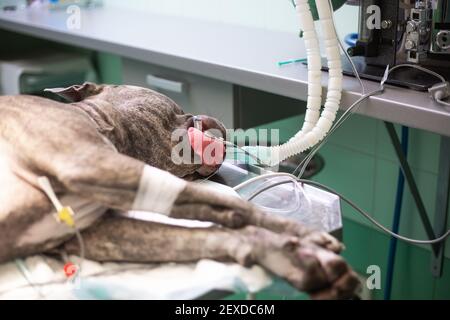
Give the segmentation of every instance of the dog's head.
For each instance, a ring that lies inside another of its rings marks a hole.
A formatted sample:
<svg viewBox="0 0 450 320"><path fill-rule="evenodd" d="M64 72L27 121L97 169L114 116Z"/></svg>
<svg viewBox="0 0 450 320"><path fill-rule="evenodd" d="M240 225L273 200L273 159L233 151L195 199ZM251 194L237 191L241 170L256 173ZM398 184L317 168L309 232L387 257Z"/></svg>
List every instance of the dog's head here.
<svg viewBox="0 0 450 320"><path fill-rule="evenodd" d="M218 169L218 165L208 165L202 164L200 159L190 148L187 131L190 127L194 127L194 115L186 114L176 103L166 96L147 88L124 85L98 85L90 82L65 88L46 89L70 101L73 105L82 109L97 123L99 131L112 141L118 151L157 167L167 170L176 175L184 177L197 173L204 176L212 173ZM213 131L214 135L225 138L225 126L219 121L211 117L202 115L200 117L203 131Z"/></svg>

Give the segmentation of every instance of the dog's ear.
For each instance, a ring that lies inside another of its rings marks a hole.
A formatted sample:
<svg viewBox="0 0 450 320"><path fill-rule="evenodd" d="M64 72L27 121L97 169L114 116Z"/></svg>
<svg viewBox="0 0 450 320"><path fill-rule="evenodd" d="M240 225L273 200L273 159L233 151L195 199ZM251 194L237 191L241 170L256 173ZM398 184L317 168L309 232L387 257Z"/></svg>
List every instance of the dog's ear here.
<svg viewBox="0 0 450 320"><path fill-rule="evenodd" d="M81 101L90 96L95 95L99 93L103 90L104 86L88 82L83 83L85 84L79 85L75 85L65 88L56 88L46 89L43 91L53 93L66 99L71 102L77 102Z"/></svg>

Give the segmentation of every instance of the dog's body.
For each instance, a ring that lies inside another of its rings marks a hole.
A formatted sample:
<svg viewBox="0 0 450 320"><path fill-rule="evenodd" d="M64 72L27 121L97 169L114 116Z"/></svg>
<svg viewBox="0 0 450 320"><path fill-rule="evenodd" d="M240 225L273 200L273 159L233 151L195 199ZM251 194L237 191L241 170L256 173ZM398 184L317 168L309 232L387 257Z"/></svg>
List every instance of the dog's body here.
<svg viewBox="0 0 450 320"><path fill-rule="evenodd" d="M344 298L350 296L357 285L356 277L341 258L330 251L339 251L340 244L324 233L314 232L292 221L261 213L248 203L232 197L226 197L188 183L176 200L170 213L170 217L211 221L223 226L206 229L188 229L121 218L107 213L108 209L130 210L136 197L142 173L146 164L168 171L179 177L189 178L196 174L208 175L217 168L195 164L175 165L171 158L171 151L175 142L171 141L171 133L177 129L186 129L193 126L192 115L185 114L173 101L162 95L147 89L128 86L99 86L89 83L55 92L75 102L68 104L31 96L0 97L0 262L23 256L45 252L60 247L71 253L78 253L79 248L71 229L56 222L53 216L54 208L37 183L38 176L47 176L64 205L71 205L75 209L77 226L82 230L86 245L86 257L97 261L172 262L193 261L203 258L232 260L247 265L258 263L272 272L285 278L298 288L313 293L319 298ZM205 129L215 128L224 131L223 125L211 118L203 117Z"/></svg>

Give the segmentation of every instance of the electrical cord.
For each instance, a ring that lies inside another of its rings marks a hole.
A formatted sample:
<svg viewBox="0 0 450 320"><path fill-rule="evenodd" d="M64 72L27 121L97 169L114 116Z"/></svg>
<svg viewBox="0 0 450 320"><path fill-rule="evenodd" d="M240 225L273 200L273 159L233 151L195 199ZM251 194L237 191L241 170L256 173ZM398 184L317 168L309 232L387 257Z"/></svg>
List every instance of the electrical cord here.
<svg viewBox="0 0 450 320"><path fill-rule="evenodd" d="M261 188L250 195L247 199L247 201L251 201L259 195L268 190L280 185L283 185L289 183L293 183L295 187L296 182L297 181L292 179L290 180L285 180L273 183Z"/></svg>
<svg viewBox="0 0 450 320"><path fill-rule="evenodd" d="M331 10L332 14L331 15L331 19L336 33L336 37L339 43L339 45L350 64L351 64L352 70L355 76L358 80L360 84L361 88L361 94L364 95L366 90L364 84L354 63L346 49L340 37L338 36L337 31L335 20L334 11L333 5L331 0L328 0Z"/></svg>
<svg viewBox="0 0 450 320"><path fill-rule="evenodd" d="M449 107L450 107L450 102L447 102L440 99L436 99L436 103L437 102L442 105Z"/></svg>
<svg viewBox="0 0 450 320"><path fill-rule="evenodd" d="M446 82L445 78L441 75L429 69L422 67L418 65L410 64L400 64L390 68L389 74L390 73L400 68L402 68L407 67L416 69L429 74L441 80L441 82Z"/></svg>
<svg viewBox="0 0 450 320"><path fill-rule="evenodd" d="M265 191L269 189L273 188L277 186L282 185L289 183L293 183L294 187L296 185L296 181L293 179L289 179L291 180L285 180L274 183L264 187L250 195L247 199L247 201L251 201L256 197Z"/></svg>
<svg viewBox="0 0 450 320"><path fill-rule="evenodd" d="M134 266L126 265L127 266L119 267L113 270L103 270L88 274L89 278L95 277L115 275L119 273L124 271L137 270L147 270L146 265L138 265ZM65 283L68 280L64 279L56 279L45 282L35 283L36 291L40 288L45 287L51 285L57 285ZM23 289L27 287L32 284L29 283L28 285L21 285L16 287L12 289L0 290L0 295L11 292L11 291L19 289ZM45 295L43 298L45 299Z"/></svg>
<svg viewBox="0 0 450 320"><path fill-rule="evenodd" d="M398 69L407 67L416 69L429 74L437 78L442 81L442 85L446 83L445 78L441 75L433 71L423 67L417 65L407 64L400 64L386 70L385 76L382 80L380 84L380 88L369 93L364 95L349 107L336 122L333 126L328 135L317 145L312 149L308 155L297 167L294 171L293 174L301 167L298 177L302 177L308 165L314 156L318 151L327 141L332 133L336 130L348 119L355 108L359 106L361 102L373 95L378 94L383 92L385 88L384 84L387 79L392 72ZM450 103L446 102L441 99L434 97L435 101L441 104L446 106L450 106Z"/></svg>
<svg viewBox="0 0 450 320"><path fill-rule="evenodd" d="M46 299L45 295L44 294L40 289L34 282L32 278L32 275L23 259L15 259L15 264L18 269L27 282L30 287L36 292L40 299Z"/></svg>
<svg viewBox="0 0 450 320"><path fill-rule="evenodd" d="M429 91L433 99L438 103L444 106L450 106L450 102L442 100L446 98L450 95L450 85L443 76L438 73L426 68L417 65L409 64L399 64L401 65L394 66L391 70L391 72L399 68L404 67L408 67L416 69L429 74L439 79L442 82L430 87Z"/></svg>
<svg viewBox="0 0 450 320"><path fill-rule="evenodd" d="M366 212L362 209L358 207L355 203L340 193L336 191L329 187L317 182L303 179L299 179L299 182L315 186L332 193L339 197L370 221L376 226L386 233L400 240L411 243L416 244L433 244L438 243L443 241L450 236L450 229L445 233L441 236L437 238L429 240L419 240L406 237L402 236L391 231L373 218Z"/></svg>
<svg viewBox="0 0 450 320"><path fill-rule="evenodd" d="M75 276L81 276L82 267L85 260L85 244L83 238L79 229L77 228L79 227L74 226L74 229L77 240L79 244L80 250L79 254L80 260L78 266L77 275Z"/></svg>
<svg viewBox="0 0 450 320"><path fill-rule="evenodd" d="M297 177L292 175L293 174L282 172L272 172L274 173L270 173L257 176L243 182L239 184L232 188L236 191L238 191L247 186L257 181L265 179L272 177L288 177L296 179L298 179Z"/></svg>
<svg viewBox="0 0 450 320"><path fill-rule="evenodd" d="M255 181L266 178L277 176L289 176L296 179L299 182L305 184L314 186L331 193L334 194L347 203L358 212L380 229L389 235L403 241L415 244L433 244L438 243L443 241L450 236L450 228L446 233L439 237L435 239L427 240L419 240L405 237L393 232L384 226L376 220L370 216L367 212L362 209L352 201L340 193L329 187L322 184L318 182L313 181L299 178L293 175L285 173L274 173L272 174L262 175L249 180L239 185L234 188L235 190L239 190ZM252 199L264 192L276 186L283 184L292 183L292 180L287 180L283 181L279 181L270 185L264 187L257 191L252 194Z"/></svg>
<svg viewBox="0 0 450 320"><path fill-rule="evenodd" d="M221 138L218 138L214 137L217 139L222 140L223 143L225 143L225 145L235 148L243 153L248 156L254 159L257 163L259 165L263 167L265 167L267 166L260 158L255 155L254 155L243 148L231 142L225 140ZM205 134L205 135L211 137L206 131Z"/></svg>
<svg viewBox="0 0 450 320"><path fill-rule="evenodd" d="M384 88L380 88L365 94L352 104L341 116L338 120L333 126L328 135L317 145L311 150L307 157L303 159L293 172L293 175L301 166L301 170L298 176L302 177L308 165L312 159L322 146L327 142L329 138L352 114L354 109L359 106L362 102L370 97L378 94L383 92Z"/></svg>
<svg viewBox="0 0 450 320"><path fill-rule="evenodd" d="M385 74L382 80L381 80L379 89L373 91L365 94L352 104L341 116L336 122L333 126L329 133L323 141L322 141L312 149L308 155L297 167L294 171L293 175L301 166L302 168L298 176L298 177L302 177L308 165L314 156L318 151L327 141L332 133L334 133L353 113L356 108L365 100L374 95L382 93L384 90L384 84L388 77L390 72L389 65L386 69Z"/></svg>
<svg viewBox="0 0 450 320"><path fill-rule="evenodd" d="M260 158L255 155L254 155L243 148L232 142L228 141L221 137L217 137L211 134L207 131L204 131L203 134L207 137L212 139L216 139L220 141L225 144L225 145L236 149L240 151L244 154L254 159L257 163L259 165L263 167L266 167L265 163Z"/></svg>

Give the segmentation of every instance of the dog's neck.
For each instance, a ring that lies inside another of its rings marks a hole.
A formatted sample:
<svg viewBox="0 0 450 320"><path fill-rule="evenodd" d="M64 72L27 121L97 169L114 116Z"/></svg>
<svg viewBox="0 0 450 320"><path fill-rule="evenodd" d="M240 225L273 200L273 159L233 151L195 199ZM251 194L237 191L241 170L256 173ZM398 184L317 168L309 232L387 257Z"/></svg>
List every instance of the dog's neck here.
<svg viewBox="0 0 450 320"><path fill-rule="evenodd" d="M152 163L155 167L163 168L165 164L160 162L164 160L166 153L170 154L172 147L171 134L175 129L180 127L186 122L186 118L193 117L189 115L169 113L164 118L159 111L160 106L156 105L152 107L142 108L137 108L127 107L126 105L116 106L107 100L98 98L94 100L86 99L80 102L72 103L75 108L80 109L91 119L96 123L98 131L110 141L120 153L124 154L147 163ZM129 105L134 102L128 101Z"/></svg>
<svg viewBox="0 0 450 320"><path fill-rule="evenodd" d="M97 100L95 101L86 100L79 102L71 103L71 105L85 112L92 121L96 122L97 130L111 142L120 153L127 149L127 136L122 124L120 113L114 108L112 104L104 100Z"/></svg>

